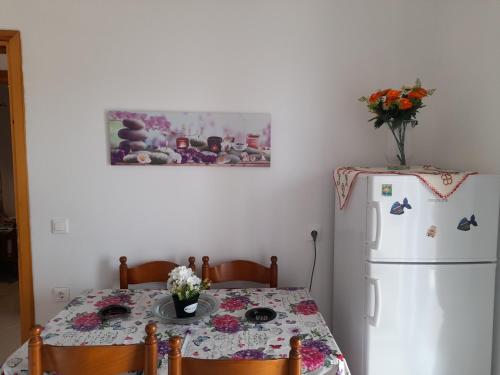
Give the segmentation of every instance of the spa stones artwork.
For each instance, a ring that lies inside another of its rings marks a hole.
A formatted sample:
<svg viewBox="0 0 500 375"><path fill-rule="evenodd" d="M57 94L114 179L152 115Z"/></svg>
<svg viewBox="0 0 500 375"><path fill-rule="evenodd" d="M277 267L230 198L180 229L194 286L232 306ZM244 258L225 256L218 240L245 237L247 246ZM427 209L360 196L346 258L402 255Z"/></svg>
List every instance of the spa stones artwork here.
<svg viewBox="0 0 500 375"><path fill-rule="evenodd" d="M111 110L106 112L106 119L109 132L111 161L111 165L125 165L148 166L154 165L175 166L224 166L269 167L271 162L271 114L252 113L165 112L139 111L125 111Z"/></svg>

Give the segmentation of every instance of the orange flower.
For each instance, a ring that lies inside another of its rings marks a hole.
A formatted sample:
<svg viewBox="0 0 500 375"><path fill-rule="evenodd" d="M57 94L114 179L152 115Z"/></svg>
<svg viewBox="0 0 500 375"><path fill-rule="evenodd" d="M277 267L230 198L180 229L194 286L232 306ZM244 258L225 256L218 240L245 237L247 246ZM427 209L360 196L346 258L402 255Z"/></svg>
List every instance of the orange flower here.
<svg viewBox="0 0 500 375"><path fill-rule="evenodd" d="M378 91L376 92L371 94L369 98L369 103L372 104L378 101L381 96L382 96L380 91Z"/></svg>
<svg viewBox="0 0 500 375"><path fill-rule="evenodd" d="M414 88L408 95L409 98L416 99L421 99L426 96L428 95L428 93L426 89L422 88Z"/></svg>
<svg viewBox="0 0 500 375"><path fill-rule="evenodd" d="M399 108L402 110L406 110L412 107L412 103L409 99L403 98L402 97L399 101Z"/></svg>
<svg viewBox="0 0 500 375"><path fill-rule="evenodd" d="M400 97L401 92L402 91L398 90L391 89L387 91L386 95L387 101L391 102L394 101Z"/></svg>

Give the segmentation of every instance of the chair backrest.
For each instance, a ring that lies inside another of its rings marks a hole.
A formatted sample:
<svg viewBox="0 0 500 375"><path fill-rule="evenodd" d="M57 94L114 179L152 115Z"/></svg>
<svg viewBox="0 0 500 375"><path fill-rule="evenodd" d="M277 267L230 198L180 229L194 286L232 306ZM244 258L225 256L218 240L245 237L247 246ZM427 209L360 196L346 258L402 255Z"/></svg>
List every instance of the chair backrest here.
<svg viewBox="0 0 500 375"><path fill-rule="evenodd" d="M181 354L181 338L177 336L169 338L168 369L168 375L220 375L227 374L250 375L301 375L301 355L300 351L301 343L299 337L295 336L290 339L290 343L291 349L289 353L289 358L260 360L256 360L222 359L218 360L187 358L183 358Z"/></svg>
<svg viewBox="0 0 500 375"><path fill-rule="evenodd" d="M144 263L134 267L129 268L127 264L127 257L123 256L120 259L119 276L120 274L120 289L127 289L130 284L137 284L153 282L167 282L170 271L179 265L168 261L155 261ZM189 266L194 272L196 270L194 257L188 257Z"/></svg>
<svg viewBox="0 0 500 375"><path fill-rule="evenodd" d="M158 351L156 333L156 326L153 322L146 326L146 335L144 344L95 346L55 346L44 344L41 336L42 326L35 326L32 330L28 350L29 375L41 375L46 372L62 374L81 375L95 374L104 375L120 374L126 372L143 370L145 375L157 375Z"/></svg>
<svg viewBox="0 0 500 375"><path fill-rule="evenodd" d="M203 280L207 279L214 283L230 281L250 281L267 284L272 288L276 288L278 283L278 275L277 256L271 256L271 263L270 267L266 267L260 264L251 261L243 260L238 260L222 263L211 267L209 264L209 256L203 256L202 275Z"/></svg>

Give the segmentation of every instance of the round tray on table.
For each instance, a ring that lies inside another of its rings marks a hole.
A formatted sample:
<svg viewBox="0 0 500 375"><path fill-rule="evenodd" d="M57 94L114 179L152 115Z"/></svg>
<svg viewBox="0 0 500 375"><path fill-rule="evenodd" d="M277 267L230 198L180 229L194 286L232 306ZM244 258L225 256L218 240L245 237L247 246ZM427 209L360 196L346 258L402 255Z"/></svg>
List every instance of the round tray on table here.
<svg viewBox="0 0 500 375"><path fill-rule="evenodd" d="M202 293L198 300L198 305L195 317L177 318L173 300L171 294L162 298L156 303L153 305L152 310L153 314L165 323L176 324L189 324L198 321L215 312L219 309L219 301L209 294Z"/></svg>

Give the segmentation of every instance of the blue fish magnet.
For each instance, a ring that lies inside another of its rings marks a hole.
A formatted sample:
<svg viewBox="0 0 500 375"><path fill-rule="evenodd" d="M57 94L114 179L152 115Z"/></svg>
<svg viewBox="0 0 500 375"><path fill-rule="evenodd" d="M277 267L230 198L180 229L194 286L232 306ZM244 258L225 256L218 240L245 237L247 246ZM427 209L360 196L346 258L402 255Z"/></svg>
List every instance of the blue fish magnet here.
<svg viewBox="0 0 500 375"><path fill-rule="evenodd" d="M471 229L471 225L477 227L478 225L474 213L470 218L469 220L465 217L461 219L457 227L458 230L464 231L468 231Z"/></svg>
<svg viewBox="0 0 500 375"><path fill-rule="evenodd" d="M408 203L408 199L404 197L402 205L399 201L398 201L394 203L391 207L390 213L396 215L400 215L404 213L405 212L404 209L412 209L412 206Z"/></svg>

